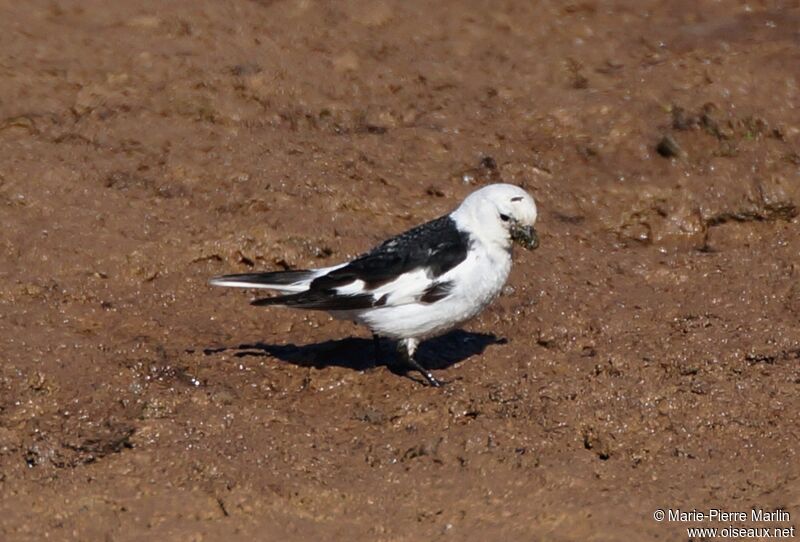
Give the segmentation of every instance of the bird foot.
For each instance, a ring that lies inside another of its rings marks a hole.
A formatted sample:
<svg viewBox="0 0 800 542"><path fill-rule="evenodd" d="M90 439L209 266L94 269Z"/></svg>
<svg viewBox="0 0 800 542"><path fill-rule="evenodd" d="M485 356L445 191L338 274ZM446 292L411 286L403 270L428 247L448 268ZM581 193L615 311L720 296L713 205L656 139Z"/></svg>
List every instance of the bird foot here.
<svg viewBox="0 0 800 542"><path fill-rule="evenodd" d="M438 380L433 376L431 372L422 369L421 373L431 387L442 387L448 382Z"/></svg>
<svg viewBox="0 0 800 542"><path fill-rule="evenodd" d="M399 365L397 364L390 364L388 367L391 372L400 376L404 376L414 381L431 387L440 388L450 383L452 381L438 379L429 371L424 369L419 369L408 364ZM412 376L412 371L421 375L422 379Z"/></svg>
<svg viewBox="0 0 800 542"><path fill-rule="evenodd" d="M414 357L413 352L416 347L416 343L407 344L409 343L401 342L398 346L398 350L405 369L412 369L418 372L422 375L429 386L438 388L443 386L446 382L436 379L431 372L422 366Z"/></svg>
<svg viewBox="0 0 800 542"><path fill-rule="evenodd" d="M415 359L411 356L407 356L403 361L405 361L405 365L407 369L412 369L418 372L432 388L440 388L448 383L443 380L438 380L429 370L424 367Z"/></svg>

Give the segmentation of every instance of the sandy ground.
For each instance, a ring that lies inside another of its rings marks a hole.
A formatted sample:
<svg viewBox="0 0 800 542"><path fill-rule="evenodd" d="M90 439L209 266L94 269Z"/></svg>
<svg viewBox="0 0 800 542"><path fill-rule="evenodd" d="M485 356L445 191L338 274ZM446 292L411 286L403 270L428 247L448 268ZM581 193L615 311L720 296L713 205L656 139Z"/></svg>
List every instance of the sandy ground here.
<svg viewBox="0 0 800 542"><path fill-rule="evenodd" d="M556 2L484 1L36 1L0 2L0 539L19 540L687 540L686 523L653 520L655 509L788 510L792 520L761 525L800 528L800 290L798 206L800 202L800 12L799 2L677 1ZM328 265L350 258L383 238L448 211L477 186L501 180L521 184L534 194L540 207L540 250L519 254L502 298L464 329L424 345L421 359L451 384L440 391L375 366L368 332L323 315L250 307L250 293L209 288L207 278L224 273Z"/></svg>

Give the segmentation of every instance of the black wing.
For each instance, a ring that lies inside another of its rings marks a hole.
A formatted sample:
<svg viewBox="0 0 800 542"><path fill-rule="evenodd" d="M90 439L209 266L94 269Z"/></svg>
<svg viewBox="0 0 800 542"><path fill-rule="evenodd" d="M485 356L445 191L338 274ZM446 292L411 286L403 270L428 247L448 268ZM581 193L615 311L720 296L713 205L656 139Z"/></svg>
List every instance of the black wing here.
<svg viewBox="0 0 800 542"><path fill-rule="evenodd" d="M386 241L370 251L359 256L348 265L316 279L311 284L311 290L334 288L360 279L364 281L366 289L373 289L390 282L403 273L424 267L432 279L445 273L466 259L470 243L470 238L468 233L458 229L453 219L447 215L416 227Z"/></svg>
<svg viewBox="0 0 800 542"><path fill-rule="evenodd" d="M368 252L361 255L348 264L312 281L307 291L299 293L255 300L253 305L283 305L309 309L328 310L356 310L382 306L386 304L388 295L383 295L379 298L373 293L375 289L390 282L404 273L418 269L425 269L432 280L442 275L466 259L470 243L469 234L458 229L451 217L445 216L416 227L386 241ZM435 302L446 297L452 285L448 282L440 285L435 284L424 293L422 301L428 303ZM361 279L365 284L361 292L343 295L336 289Z"/></svg>

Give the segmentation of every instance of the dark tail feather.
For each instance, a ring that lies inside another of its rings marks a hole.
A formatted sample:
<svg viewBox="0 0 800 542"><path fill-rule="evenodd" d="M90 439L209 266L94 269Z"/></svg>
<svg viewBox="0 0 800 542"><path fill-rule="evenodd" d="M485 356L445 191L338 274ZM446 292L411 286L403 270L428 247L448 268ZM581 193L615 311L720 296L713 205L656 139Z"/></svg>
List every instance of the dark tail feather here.
<svg viewBox="0 0 800 542"><path fill-rule="evenodd" d="M260 306L281 305L292 306L291 299L295 294L290 295L282 295L264 298L254 299L250 304L254 306Z"/></svg>
<svg viewBox="0 0 800 542"><path fill-rule="evenodd" d="M250 305L259 306L281 305L296 308L316 310L357 310L370 308L376 306L375 300L371 294L362 294L342 296L338 296L328 291L321 292L304 292L257 299L252 301Z"/></svg>
<svg viewBox="0 0 800 542"><path fill-rule="evenodd" d="M228 283L251 284L255 287L266 285L289 285L304 280L308 279L313 275L313 271L307 270L290 270L288 271L281 271L257 273L231 274L213 278L210 282L213 284L224 285L223 283Z"/></svg>

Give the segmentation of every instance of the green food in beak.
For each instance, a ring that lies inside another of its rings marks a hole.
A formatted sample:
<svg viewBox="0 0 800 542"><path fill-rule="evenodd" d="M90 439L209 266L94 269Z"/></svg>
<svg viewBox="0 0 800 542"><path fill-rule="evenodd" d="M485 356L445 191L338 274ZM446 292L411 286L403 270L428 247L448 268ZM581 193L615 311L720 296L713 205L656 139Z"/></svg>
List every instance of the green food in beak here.
<svg viewBox="0 0 800 542"><path fill-rule="evenodd" d="M539 245L539 241L537 233L533 226L522 226L517 224L513 224L510 230L512 240L528 250L536 249Z"/></svg>

